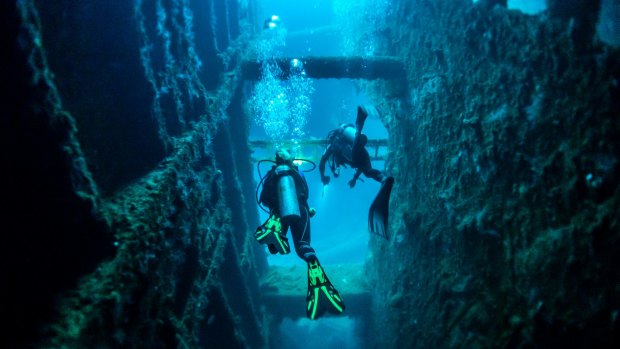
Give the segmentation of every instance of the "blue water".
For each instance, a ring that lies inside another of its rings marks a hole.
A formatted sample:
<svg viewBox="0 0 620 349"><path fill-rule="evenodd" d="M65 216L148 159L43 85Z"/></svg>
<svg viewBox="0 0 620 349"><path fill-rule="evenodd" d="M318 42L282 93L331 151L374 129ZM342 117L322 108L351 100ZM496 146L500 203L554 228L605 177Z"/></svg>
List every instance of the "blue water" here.
<svg viewBox="0 0 620 349"><path fill-rule="evenodd" d="M522 11L523 13L532 14L536 14L541 12L545 10L547 6L545 0L508 0L507 4L509 9L514 9Z"/></svg>
<svg viewBox="0 0 620 349"><path fill-rule="evenodd" d="M535 14L539 13L543 11L547 8L546 0L507 0L507 7L510 9L515 9L527 14ZM472 0L475 4L478 0Z"/></svg>

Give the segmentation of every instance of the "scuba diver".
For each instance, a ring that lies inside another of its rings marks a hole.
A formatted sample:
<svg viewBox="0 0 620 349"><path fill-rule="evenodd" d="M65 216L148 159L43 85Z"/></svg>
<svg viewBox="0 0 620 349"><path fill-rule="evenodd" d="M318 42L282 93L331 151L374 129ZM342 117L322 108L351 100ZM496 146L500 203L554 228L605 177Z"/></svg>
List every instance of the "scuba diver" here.
<svg viewBox="0 0 620 349"><path fill-rule="evenodd" d="M362 172L367 177L382 183L386 180L386 176L379 170L372 168L370 157L368 152L365 147L367 143L367 136L361 133L363 127L368 114L366 108L362 106L358 106L357 111L357 117L355 125L351 124L341 124L339 128L330 131L327 138L329 143L319 163L319 170L322 182L325 186L330 183L330 177L325 175L325 164L329 161L330 168L334 177L338 177L340 173L340 166L349 166L356 169L354 176L348 183L349 187L353 188Z"/></svg>
<svg viewBox="0 0 620 349"><path fill-rule="evenodd" d="M382 184L381 188L370 207L368 221L369 231L389 239L387 227L388 221L389 198L394 181L393 177L387 177L383 172L372 167L370 156L365 147L369 138L361 132L369 112L378 113L374 107L358 106L355 125L351 124L342 124L336 129L329 132L327 139L328 145L319 163L319 172L324 186L330 184L330 177L325 175L325 165L328 161L333 177L339 177L341 166L349 166L356 169L354 176L348 183L349 187L353 189L362 172L367 178L371 178Z"/></svg>
<svg viewBox="0 0 620 349"><path fill-rule="evenodd" d="M315 251L310 244L310 219L315 213L314 209L309 208L308 201L308 186L304 175L295 164L291 155L286 150L277 150L275 157L275 164L261 180L258 187L263 186L258 203L268 207L269 217L265 223L257 228L255 236L259 243L267 245L271 254L287 254L291 252L286 235L290 227L296 254L308 264L308 291L306 300L307 304L306 311L307 317L313 320L318 318L326 312L338 314L344 312L345 306L339 293L330 282L318 260ZM271 160L260 160L258 167L262 162Z"/></svg>

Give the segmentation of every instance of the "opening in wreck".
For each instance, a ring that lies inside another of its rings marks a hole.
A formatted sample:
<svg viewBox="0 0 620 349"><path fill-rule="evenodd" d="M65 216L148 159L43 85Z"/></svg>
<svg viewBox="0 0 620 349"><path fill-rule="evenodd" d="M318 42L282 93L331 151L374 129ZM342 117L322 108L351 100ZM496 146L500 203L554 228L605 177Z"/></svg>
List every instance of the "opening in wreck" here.
<svg viewBox="0 0 620 349"><path fill-rule="evenodd" d="M260 164L260 160L273 159L275 149L286 148L298 158L301 171L314 168L315 173L328 143L326 135L341 124L354 122L357 107L371 103L356 83L360 80L386 79L402 79L403 68L400 59L393 57L372 58L359 56L342 56L340 38L333 35L313 35L318 31L334 26L328 21L317 29L295 24L295 19L284 13L282 17L292 21L286 33L279 33L280 17L259 39L259 50L267 46L268 52L257 52L257 56L264 59L249 59L243 62L243 76L248 82L249 109L251 115L250 144L255 165L255 180L258 184L256 201L259 206L258 193L263 179L273 163ZM268 255L269 270L262 285L265 299L276 322L280 347L300 347L344 345L348 347L361 347L364 329L370 315L370 295L364 271L368 250L367 210L380 185L369 179L353 192L345 186L323 185L318 174L310 172L306 176L313 209L318 213L310 222L312 229L312 244L323 266L329 270L330 280L346 293L347 316L326 318L317 325L307 318L302 308L296 307L307 286L305 264L295 253ZM374 168L384 168L388 134L378 114L365 122L365 133L369 138L367 146ZM339 173L346 181L353 176L355 169L345 168ZM270 212L262 207L259 211L260 223L268 220ZM313 47L321 47L323 56L310 55ZM349 196L348 200L337 199ZM318 342L316 335L323 337Z"/></svg>

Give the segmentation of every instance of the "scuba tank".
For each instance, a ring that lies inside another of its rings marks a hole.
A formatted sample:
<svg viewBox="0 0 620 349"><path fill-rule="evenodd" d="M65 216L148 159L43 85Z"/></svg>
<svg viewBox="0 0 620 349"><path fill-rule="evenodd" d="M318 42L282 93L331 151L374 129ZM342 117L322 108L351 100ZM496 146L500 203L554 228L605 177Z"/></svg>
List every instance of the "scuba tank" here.
<svg viewBox="0 0 620 349"><path fill-rule="evenodd" d="M301 218L295 181L291 173L292 169L286 165L280 165L274 170L277 177L278 200L279 206L280 219L285 220L289 218Z"/></svg>
<svg viewBox="0 0 620 349"><path fill-rule="evenodd" d="M353 144L355 139L356 133L356 129L353 125L349 124L343 124L341 125L342 131L342 133L345 139L351 144Z"/></svg>

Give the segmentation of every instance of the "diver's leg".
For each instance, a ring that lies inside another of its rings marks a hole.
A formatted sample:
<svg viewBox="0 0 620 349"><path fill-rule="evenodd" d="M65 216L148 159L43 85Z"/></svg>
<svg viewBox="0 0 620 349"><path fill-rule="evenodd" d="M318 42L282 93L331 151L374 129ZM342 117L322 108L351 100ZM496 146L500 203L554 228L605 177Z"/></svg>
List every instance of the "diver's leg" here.
<svg viewBox="0 0 620 349"><path fill-rule="evenodd" d="M352 167L357 168L362 168L370 163L370 157L367 150L366 150L365 146L367 142L367 136L363 134L358 134L355 138L352 149L351 162Z"/></svg>
<svg viewBox="0 0 620 349"><path fill-rule="evenodd" d="M362 148L365 148L366 145L368 140L367 136L364 134L359 133L357 134L356 135L353 144L353 152L358 151Z"/></svg>
<svg viewBox="0 0 620 349"><path fill-rule="evenodd" d="M383 173L383 172L377 169L373 168L369 165L364 168L363 172L364 174L367 178L371 178L377 181L378 182L383 183L386 177Z"/></svg>
<svg viewBox="0 0 620 349"><path fill-rule="evenodd" d="M305 205L300 208L301 217L293 223L290 226L291 233L297 255L306 262L314 261L317 259L315 251L310 244L311 234L308 209Z"/></svg>
<svg viewBox="0 0 620 349"><path fill-rule="evenodd" d="M306 314L309 319L314 320L322 316L327 312L337 314L341 314L345 309L345 305L341 296L335 287L331 283L315 255L307 259L308 269L308 290L306 298Z"/></svg>
<svg viewBox="0 0 620 349"><path fill-rule="evenodd" d="M308 318L314 320L320 317L327 312L338 314L342 313L345 309L345 305L339 293L333 285L331 284L317 258L314 250L310 245L310 227L308 209L307 205L301 205L301 218L291 222L290 227L296 251L299 257L308 263L308 290L306 298L306 313Z"/></svg>

